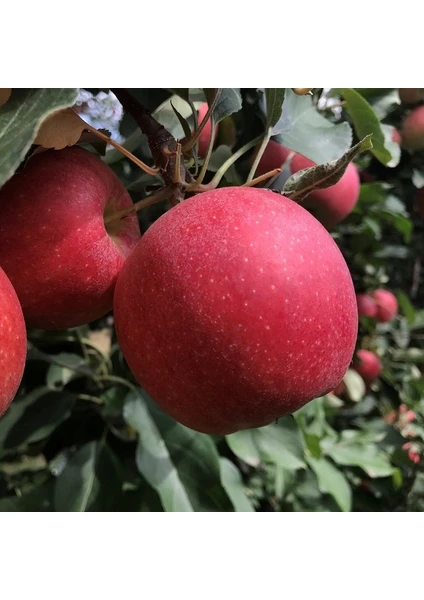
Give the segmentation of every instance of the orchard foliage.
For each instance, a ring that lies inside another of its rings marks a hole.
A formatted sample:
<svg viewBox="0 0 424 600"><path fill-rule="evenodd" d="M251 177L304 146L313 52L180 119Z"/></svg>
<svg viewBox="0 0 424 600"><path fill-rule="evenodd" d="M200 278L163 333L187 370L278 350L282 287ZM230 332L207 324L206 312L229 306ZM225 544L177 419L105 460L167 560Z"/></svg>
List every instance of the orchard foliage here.
<svg viewBox="0 0 424 600"><path fill-rule="evenodd" d="M225 435L208 435L189 429L161 410L133 378L117 342L112 312L91 323L72 329L51 331L29 328L26 367L18 394L0 421L0 511L424 511L424 322L423 251L424 129L421 117L423 98L420 90L374 89L189 89L80 90L76 89L0 89L0 186L4 186L35 152L78 144L99 155L121 180L137 207L141 231L145 232L168 208L208 187L240 186L247 182L274 190L300 202L339 183L353 160L360 177L359 198L350 213L329 230L348 264L360 305L360 321L355 357L341 384L327 395L314 399L297 411L266 426ZM181 143L181 151L166 156L151 139L159 140L155 122ZM302 155L319 166L303 171L289 169L295 156ZM261 159L271 144L279 145L281 160L276 164ZM29 209L25 217L26 229L36 238L38 229ZM365 361L371 356L372 377ZM382 306L389 296L390 306Z"/></svg>

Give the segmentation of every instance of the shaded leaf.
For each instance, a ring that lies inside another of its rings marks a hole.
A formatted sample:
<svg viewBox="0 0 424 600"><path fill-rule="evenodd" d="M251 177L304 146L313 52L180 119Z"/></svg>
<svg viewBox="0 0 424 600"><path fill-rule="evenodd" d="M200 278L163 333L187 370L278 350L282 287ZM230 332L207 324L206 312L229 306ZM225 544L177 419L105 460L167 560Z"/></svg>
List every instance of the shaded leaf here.
<svg viewBox="0 0 424 600"><path fill-rule="evenodd" d="M54 486L55 482L53 478L51 478L43 484L37 486L30 491L20 496L17 495L9 496L0 499L0 512L53 512L54 510L53 502Z"/></svg>
<svg viewBox="0 0 424 600"><path fill-rule="evenodd" d="M254 512L254 508L246 493L240 472L232 462L225 458L220 458L220 464L221 478L223 486L231 500L234 507L237 512Z"/></svg>
<svg viewBox="0 0 424 600"><path fill-rule="evenodd" d="M370 150L376 158L383 164L387 166L395 166L388 163L396 162L390 151L386 146L385 136L378 118L371 106L364 97L352 88L342 88L341 92L346 103L345 108L349 114L353 122L356 135L361 139L370 134L373 134L373 146Z"/></svg>
<svg viewBox="0 0 424 600"><path fill-rule="evenodd" d="M300 201L306 198L308 194L317 189L327 188L334 185L340 180L349 164L356 156L372 147L371 136L367 136L337 160L305 169L303 169L292 175L286 182L283 189L283 193L291 199Z"/></svg>
<svg viewBox="0 0 424 600"><path fill-rule="evenodd" d="M75 400L74 395L66 392L57 392L50 390L46 387L40 387L32 390L29 394L15 399L6 413L0 420L0 456L8 449L15 448L23 444L27 444L44 439L69 415Z"/></svg>
<svg viewBox="0 0 424 600"><path fill-rule="evenodd" d="M393 473L393 468L387 456L382 452L375 445L363 443L354 440L352 441L343 441L332 446L324 452L333 459L337 463L341 465L352 466L357 466L361 468L372 478L389 476Z"/></svg>
<svg viewBox="0 0 424 600"><path fill-rule="evenodd" d="M216 105L212 115L214 124L217 124L226 117L239 111L243 105L239 88L222 88Z"/></svg>
<svg viewBox="0 0 424 600"><path fill-rule="evenodd" d="M291 89L286 89L281 118L272 131L276 141L301 154L318 164L329 162L338 159L350 149L352 141L352 133L350 125L345 122L336 125L330 122L319 113L313 104L311 96L299 96L293 93Z"/></svg>
<svg viewBox="0 0 424 600"><path fill-rule="evenodd" d="M319 488L322 493L326 493L332 495L335 500L342 511L347 512L351 510L352 502L352 490L346 478L342 472L328 460L324 458L318 460L314 458L307 458L308 463L317 476Z"/></svg>
<svg viewBox="0 0 424 600"><path fill-rule="evenodd" d="M366 387L364 381L360 375L355 371L353 369L349 369L344 376L343 381L346 387L347 393L350 399L354 402L359 402L364 396L366 391Z"/></svg>
<svg viewBox="0 0 424 600"><path fill-rule="evenodd" d="M401 290L396 290L396 296L400 307L402 311L406 317L409 324L414 323L415 319L415 311L407 295Z"/></svg>
<svg viewBox="0 0 424 600"><path fill-rule="evenodd" d="M69 512L108 511L112 509L121 492L121 481L119 471L119 465L116 458L108 447L101 442L96 441L83 445L68 462L61 474L57 478L54 495L54 503L56 512Z"/></svg>
<svg viewBox="0 0 424 600"><path fill-rule="evenodd" d="M49 114L59 109L73 105L78 96L78 89L14 89L8 102L1 108L0 115L0 186L11 177L25 156L31 145L41 124Z"/></svg>
<svg viewBox="0 0 424 600"><path fill-rule="evenodd" d="M78 370L78 368L85 365L85 359L81 356L75 354L65 353L60 353L55 356L55 359L63 365L55 364L51 364L47 372L46 379L46 386L52 389L62 388L72 379L78 376L83 376Z"/></svg>
<svg viewBox="0 0 424 600"><path fill-rule="evenodd" d="M267 131L271 128L271 136L274 132L273 128L279 121L281 117L285 93L285 88L265 88L266 108L266 125L265 127Z"/></svg>
<svg viewBox="0 0 424 600"><path fill-rule="evenodd" d="M164 413L152 402L143 390L128 393L123 412L125 421L137 431L139 438L136 454L136 463L140 472L152 487L158 492L165 510L177 512L196 511L232 511L232 505L221 483L219 457L212 439L208 436L194 431L178 423Z"/></svg>

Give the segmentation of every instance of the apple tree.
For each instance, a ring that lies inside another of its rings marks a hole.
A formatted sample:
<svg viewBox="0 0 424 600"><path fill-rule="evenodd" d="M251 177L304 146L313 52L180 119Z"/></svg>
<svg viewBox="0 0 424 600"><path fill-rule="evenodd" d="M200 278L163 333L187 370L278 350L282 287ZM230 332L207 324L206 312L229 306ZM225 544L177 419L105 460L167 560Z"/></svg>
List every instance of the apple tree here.
<svg viewBox="0 0 424 600"><path fill-rule="evenodd" d="M423 285L424 95L420 89L287 88L275 89L0 89L0 369L0 511L424 511L424 300Z"/></svg>

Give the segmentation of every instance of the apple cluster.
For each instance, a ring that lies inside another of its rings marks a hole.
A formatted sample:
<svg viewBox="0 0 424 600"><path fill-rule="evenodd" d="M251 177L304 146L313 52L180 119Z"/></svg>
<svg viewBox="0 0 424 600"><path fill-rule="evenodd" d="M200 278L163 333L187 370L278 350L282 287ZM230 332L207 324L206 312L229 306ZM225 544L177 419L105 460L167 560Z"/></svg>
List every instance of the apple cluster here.
<svg viewBox="0 0 424 600"><path fill-rule="evenodd" d="M305 403L336 388L351 363L357 336L358 310L351 276L340 250L324 226L302 206L270 190L241 187L222 188L198 194L167 211L141 238L137 215L115 218L133 202L114 172L95 155L77 146L58 151L50 150L34 153L20 173L12 177L0 190L0 308L0 414L4 413L15 395L23 373L26 351L26 327L49 329L76 327L90 322L114 310L117 335L124 356L135 378L160 406L180 422L204 433L224 434L247 428L262 426L301 407ZM346 174L358 189L357 175L354 167Z"/></svg>

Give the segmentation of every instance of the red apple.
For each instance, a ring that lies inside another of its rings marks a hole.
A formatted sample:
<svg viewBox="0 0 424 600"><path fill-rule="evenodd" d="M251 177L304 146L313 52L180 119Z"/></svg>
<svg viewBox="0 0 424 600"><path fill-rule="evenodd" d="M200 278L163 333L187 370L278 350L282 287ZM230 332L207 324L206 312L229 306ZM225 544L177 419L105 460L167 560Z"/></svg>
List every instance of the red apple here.
<svg viewBox="0 0 424 600"><path fill-rule="evenodd" d="M209 146L212 131L212 127L211 120L209 119L201 133L198 142L198 153L199 157L204 158L206 157ZM208 110L208 104L204 103L199 107L198 114L198 123L200 124L205 116ZM217 135L218 130L218 126L215 126L215 140Z"/></svg>
<svg viewBox="0 0 424 600"><path fill-rule="evenodd" d="M261 175L273 170L281 167L286 161L289 156L293 151L286 147L272 140L270 140L267 145L258 164L256 172L257 176ZM252 159L252 163L259 149L259 145Z"/></svg>
<svg viewBox="0 0 424 600"><path fill-rule="evenodd" d="M370 351L366 350L359 350L356 354L356 358L353 364L354 369L361 375L365 382L370 383L379 377L382 369L382 365L379 357L374 353Z"/></svg>
<svg viewBox="0 0 424 600"><path fill-rule="evenodd" d="M360 188L360 181L357 167L353 163L349 163L348 167L339 181L334 185L328 188L316 190L309 194L303 202L303 206L310 211L329 229L344 219L351 213L355 206L359 196ZM298 154L293 159L291 166L292 172L295 173L303 169L315 166L315 163Z"/></svg>
<svg viewBox="0 0 424 600"><path fill-rule="evenodd" d="M114 288L117 276L127 256L140 238L138 220L135 215L105 226L104 217L132 205L132 201L125 188L110 168L95 155L77 146L58 151L50 150L33 156L22 171L7 182L0 191L0 264L12 282L20 301L28 326L46 329L57 329L79 326L102 316L112 308Z"/></svg>
<svg viewBox="0 0 424 600"><path fill-rule="evenodd" d="M421 89L417 88L401 88L398 90L400 99L403 104L411 105L419 103L422 98L422 94Z"/></svg>
<svg viewBox="0 0 424 600"><path fill-rule="evenodd" d="M350 163L341 179L334 185L328 188L317 190L308 195L301 205L310 211L329 229L348 216L352 211L359 197L360 185L360 180L357 168L354 164ZM271 140L267 146L257 168L256 174L260 175L279 167L285 162L293 151ZM292 174L309 167L316 166L314 162L295 152L290 167Z"/></svg>
<svg viewBox="0 0 424 600"><path fill-rule="evenodd" d="M339 384L351 361L357 334L358 315L352 280L346 264L335 242L319 222L298 204L269 190L233 187L202 193L179 204L157 220L143 237L125 264L118 278L114 301L114 310L118 339L132 373L157 403L177 420L198 431L221 435L243 429L262 426L296 410L312 399L327 393Z"/></svg>
<svg viewBox="0 0 424 600"><path fill-rule="evenodd" d="M419 107L414 109L404 120L401 128L402 146L410 150L420 150L424 149L424 106Z"/></svg>
<svg viewBox="0 0 424 600"><path fill-rule="evenodd" d="M392 134L392 141L398 144L401 144L401 136L399 132L396 128L394 128Z"/></svg>
<svg viewBox="0 0 424 600"><path fill-rule="evenodd" d="M20 304L11 283L2 269L0 269L0 417L4 414L14 397L21 381L25 363L27 347L25 324Z"/></svg>
<svg viewBox="0 0 424 600"><path fill-rule="evenodd" d="M370 295L366 294L357 294L356 298L357 300L358 312L359 316L375 317L377 313L377 305L374 299Z"/></svg>
<svg viewBox="0 0 424 600"><path fill-rule="evenodd" d="M386 322L390 321L397 315L398 309L398 303L395 295L391 292L387 290L382 289L378 289L371 294L376 303L377 307L377 311L375 317L378 322Z"/></svg>

